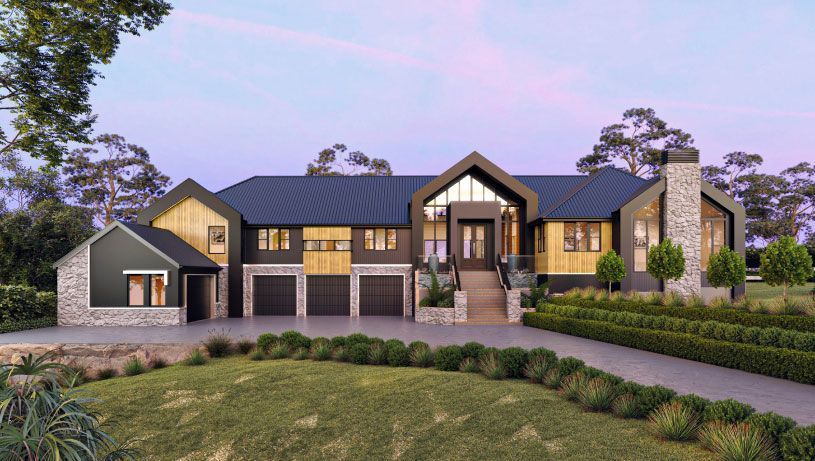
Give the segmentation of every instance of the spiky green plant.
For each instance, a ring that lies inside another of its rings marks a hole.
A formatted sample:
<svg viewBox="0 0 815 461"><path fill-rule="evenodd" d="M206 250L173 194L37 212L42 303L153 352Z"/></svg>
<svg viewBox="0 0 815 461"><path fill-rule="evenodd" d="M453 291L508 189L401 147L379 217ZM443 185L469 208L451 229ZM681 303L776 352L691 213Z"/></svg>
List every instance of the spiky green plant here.
<svg viewBox="0 0 815 461"><path fill-rule="evenodd" d="M611 407L615 398L615 393L614 388L607 380L600 378L593 378L587 382L587 384L578 390L578 401L588 410L598 412L608 411Z"/></svg>
<svg viewBox="0 0 815 461"><path fill-rule="evenodd" d="M543 385L551 389L557 389L560 387L562 378L561 372L556 368L551 368L546 374L542 382Z"/></svg>
<svg viewBox="0 0 815 461"><path fill-rule="evenodd" d="M386 348L381 345L377 343L373 343L370 347L368 358L368 363L372 365L383 365L387 363L388 352Z"/></svg>
<svg viewBox="0 0 815 461"><path fill-rule="evenodd" d="M313 360L319 361L323 361L327 360L331 358L332 352L330 345L326 342L319 342L312 345L311 352L311 356Z"/></svg>
<svg viewBox="0 0 815 461"><path fill-rule="evenodd" d="M481 359L479 363L479 369L483 375L490 379L499 380L506 378L506 372L496 353L486 353Z"/></svg>
<svg viewBox="0 0 815 461"><path fill-rule="evenodd" d="M700 420L697 414L677 401L673 401L662 405L648 415L648 418L651 429L659 436L667 440L678 441L684 441L694 438L698 429Z"/></svg>
<svg viewBox="0 0 815 461"><path fill-rule="evenodd" d="M583 372L578 371L564 378L561 383L560 390L564 398L571 401L578 401L580 393L588 383L588 379Z"/></svg>
<svg viewBox="0 0 815 461"><path fill-rule="evenodd" d="M418 346L413 348L411 352L411 365L418 367L425 368L433 366L434 362L433 360L434 358L432 349L426 346Z"/></svg>
<svg viewBox="0 0 815 461"><path fill-rule="evenodd" d="M194 349L188 356L185 360L184 363L189 366L198 366L203 365L207 363L207 357L198 349Z"/></svg>
<svg viewBox="0 0 815 461"><path fill-rule="evenodd" d="M552 366L552 362L541 356L536 356L531 359L524 368L524 375L533 383L542 383L547 373Z"/></svg>
<svg viewBox="0 0 815 461"><path fill-rule="evenodd" d="M308 349L307 349L303 347L300 347L296 349L292 355L293 360L304 360L308 358L309 354Z"/></svg>
<svg viewBox="0 0 815 461"><path fill-rule="evenodd" d="M279 342L270 349L269 355L271 359L281 359L288 358L290 354L290 350L288 345L284 343Z"/></svg>
<svg viewBox="0 0 815 461"><path fill-rule="evenodd" d="M126 376L133 376L141 374L148 370L143 361L142 362L139 358L134 356L129 359L125 364L123 368L123 371Z"/></svg>
<svg viewBox="0 0 815 461"><path fill-rule="evenodd" d="M705 425L699 432L699 440L704 446L712 451L723 461L771 461L775 459L775 451L768 437L759 429L744 423L732 425L719 422L715 422Z"/></svg>
<svg viewBox="0 0 815 461"><path fill-rule="evenodd" d="M460 364L459 369L461 372L470 373L478 373L479 371L478 364L476 360L471 357L465 357Z"/></svg>
<svg viewBox="0 0 815 461"><path fill-rule="evenodd" d="M262 349L260 349L256 348L256 349L252 351L249 355L249 359L253 361L260 361L264 360L268 357L267 356Z"/></svg>
<svg viewBox="0 0 815 461"><path fill-rule="evenodd" d="M639 416L639 409L635 397L631 394L624 394L617 397L612 404L611 408L613 415L623 418L635 418Z"/></svg>

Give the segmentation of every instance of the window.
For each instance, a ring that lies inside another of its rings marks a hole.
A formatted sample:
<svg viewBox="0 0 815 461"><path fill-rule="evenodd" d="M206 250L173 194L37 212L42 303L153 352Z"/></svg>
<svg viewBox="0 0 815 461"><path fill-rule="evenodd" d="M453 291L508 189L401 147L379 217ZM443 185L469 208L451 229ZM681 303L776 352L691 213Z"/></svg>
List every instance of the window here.
<svg viewBox="0 0 815 461"><path fill-rule="evenodd" d="M537 252L541 253L546 251L545 242L546 242L545 237L545 223L542 223L537 229Z"/></svg>
<svg viewBox="0 0 815 461"><path fill-rule="evenodd" d="M375 228L377 229L364 229L364 250L397 250L396 233L396 229Z"/></svg>
<svg viewBox="0 0 815 461"><path fill-rule="evenodd" d="M566 222L564 225L564 251L571 252L599 252L601 247L600 242L600 228L601 226L599 222Z"/></svg>
<svg viewBox="0 0 815 461"><path fill-rule="evenodd" d="M258 250L269 250L273 251L290 249L290 229L271 228L266 229L258 229Z"/></svg>
<svg viewBox="0 0 815 461"><path fill-rule="evenodd" d="M703 199L701 209L702 248L701 261L701 270L706 271L710 256L719 252L726 243L726 217L724 213Z"/></svg>
<svg viewBox="0 0 815 461"><path fill-rule="evenodd" d="M150 275L150 306L166 306L166 287L163 275Z"/></svg>
<svg viewBox="0 0 815 461"><path fill-rule="evenodd" d="M634 271L639 272L645 272L647 269L647 255L650 248L660 243L660 199L658 198L634 213L633 230Z"/></svg>
<svg viewBox="0 0 815 461"><path fill-rule="evenodd" d="M208 252L211 254L224 254L226 246L226 239L225 226L208 226Z"/></svg>
<svg viewBox="0 0 815 461"><path fill-rule="evenodd" d="M351 240L304 240L304 251L351 251Z"/></svg>
<svg viewBox="0 0 815 461"><path fill-rule="evenodd" d="M144 306L145 292L144 288L145 279L144 275L127 275L128 287L128 306Z"/></svg>
<svg viewBox="0 0 815 461"><path fill-rule="evenodd" d="M520 238L519 211L519 207L515 206L501 206L502 216L502 234L501 236L502 244L501 253L503 257L509 254L520 254Z"/></svg>

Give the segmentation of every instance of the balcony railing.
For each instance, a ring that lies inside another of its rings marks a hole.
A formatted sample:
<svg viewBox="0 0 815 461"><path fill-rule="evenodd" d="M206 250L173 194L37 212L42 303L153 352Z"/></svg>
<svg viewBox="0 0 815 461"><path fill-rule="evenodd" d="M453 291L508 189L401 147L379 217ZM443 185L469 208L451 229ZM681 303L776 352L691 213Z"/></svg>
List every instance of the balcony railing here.
<svg viewBox="0 0 815 461"><path fill-rule="evenodd" d="M434 263L434 258L424 255L418 255L415 259L414 265L416 269L423 273L427 273L434 269L437 274L448 274L451 270L452 255L438 255L438 263Z"/></svg>
<svg viewBox="0 0 815 461"><path fill-rule="evenodd" d="M507 274L524 273L533 273L536 271L535 266L535 255L500 255L499 259L504 270Z"/></svg>

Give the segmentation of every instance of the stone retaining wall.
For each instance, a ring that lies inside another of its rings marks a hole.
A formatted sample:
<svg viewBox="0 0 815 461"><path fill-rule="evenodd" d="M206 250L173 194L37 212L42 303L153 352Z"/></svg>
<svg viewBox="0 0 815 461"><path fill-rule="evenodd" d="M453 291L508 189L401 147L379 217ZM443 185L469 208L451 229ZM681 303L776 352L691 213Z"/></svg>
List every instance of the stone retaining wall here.
<svg viewBox="0 0 815 461"><path fill-rule="evenodd" d="M521 290L512 289L514 290L508 290L506 295L507 309L507 316L509 322L521 322L523 315L523 311L521 307Z"/></svg>
<svg viewBox="0 0 815 461"><path fill-rule="evenodd" d="M417 307L416 310L415 320L417 323L437 325L455 325L455 319L456 309L452 308L426 307Z"/></svg>

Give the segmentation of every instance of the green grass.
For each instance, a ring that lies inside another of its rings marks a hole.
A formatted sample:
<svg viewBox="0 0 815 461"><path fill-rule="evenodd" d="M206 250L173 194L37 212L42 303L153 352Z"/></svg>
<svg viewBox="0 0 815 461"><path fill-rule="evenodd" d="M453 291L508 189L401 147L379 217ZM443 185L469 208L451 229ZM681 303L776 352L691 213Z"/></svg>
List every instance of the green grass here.
<svg viewBox="0 0 815 461"><path fill-rule="evenodd" d="M770 300L781 297L783 289L779 286L775 287L770 286L764 282L748 282L746 286L747 295L752 299L757 300ZM814 286L815 288L815 283L807 283L806 285L791 287L787 290L790 297L811 297L811 292Z"/></svg>
<svg viewBox="0 0 815 461"><path fill-rule="evenodd" d="M103 400L94 407L109 421L119 421L112 433L119 438L138 437L147 459L435 459L649 459L672 460L712 458L696 444L663 442L648 433L644 421L618 419L608 414L588 413L544 387L520 381L491 381L477 375L428 369L361 366L343 363L282 360L255 362L241 357L214 360L202 367L173 366L134 377L124 377L91 383L82 387Z"/></svg>

